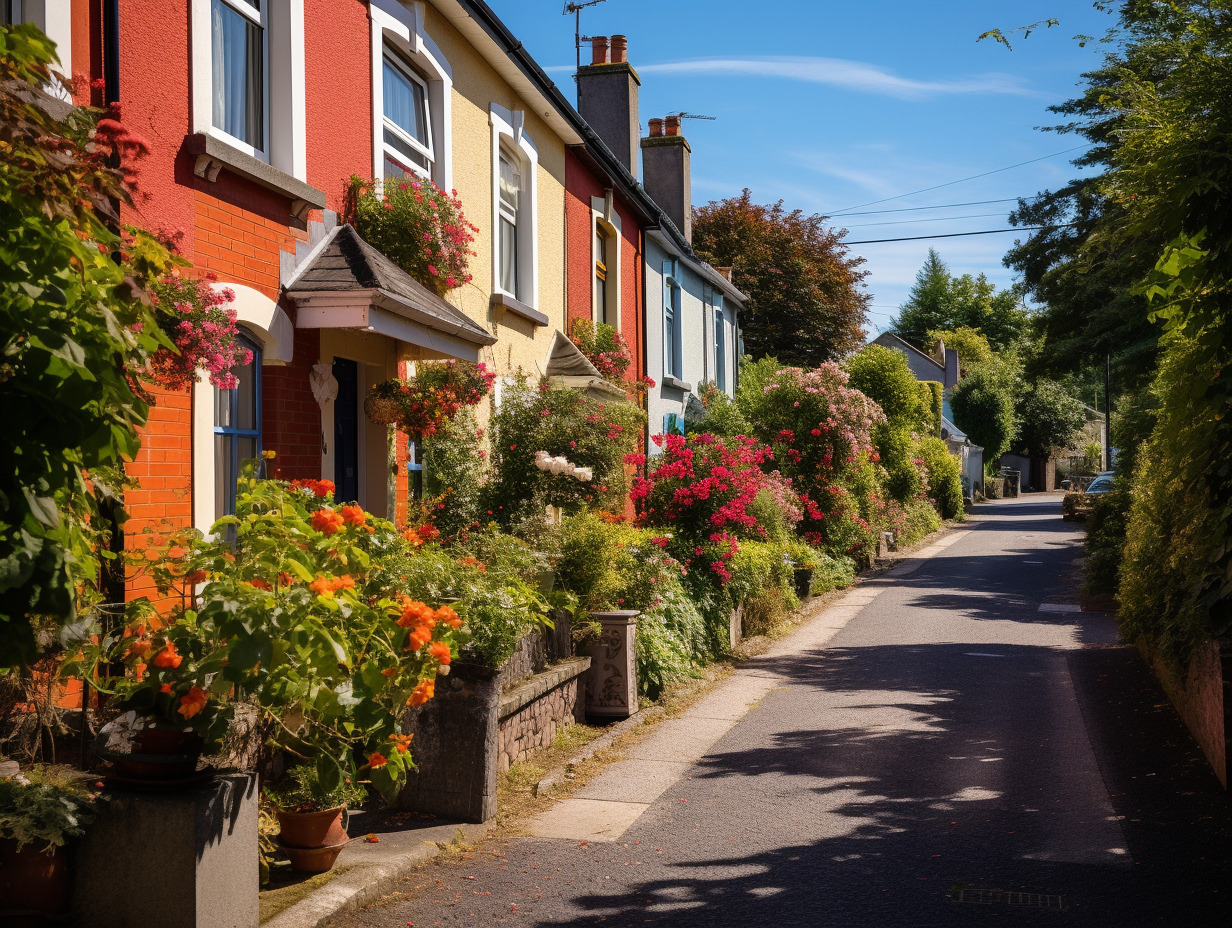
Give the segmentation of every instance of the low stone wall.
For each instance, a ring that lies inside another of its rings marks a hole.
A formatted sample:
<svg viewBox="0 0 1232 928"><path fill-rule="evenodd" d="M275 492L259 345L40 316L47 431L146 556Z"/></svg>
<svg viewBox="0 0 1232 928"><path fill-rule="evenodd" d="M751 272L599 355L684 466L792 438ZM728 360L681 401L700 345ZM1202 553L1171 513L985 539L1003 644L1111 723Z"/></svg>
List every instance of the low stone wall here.
<svg viewBox="0 0 1232 928"><path fill-rule="evenodd" d="M512 764L528 760L535 752L552 744L560 725L585 720L584 698L579 698L579 678L590 667L590 658L583 657L563 661L534 676L505 692L500 699L497 738L497 771L502 774L508 771Z"/></svg>
<svg viewBox="0 0 1232 928"><path fill-rule="evenodd" d="M1228 789L1228 745L1232 732L1232 691L1232 644L1222 646L1217 642L1209 639L1191 659L1186 677L1182 680L1157 658L1153 660L1154 669L1174 705L1201 748L1224 787Z"/></svg>

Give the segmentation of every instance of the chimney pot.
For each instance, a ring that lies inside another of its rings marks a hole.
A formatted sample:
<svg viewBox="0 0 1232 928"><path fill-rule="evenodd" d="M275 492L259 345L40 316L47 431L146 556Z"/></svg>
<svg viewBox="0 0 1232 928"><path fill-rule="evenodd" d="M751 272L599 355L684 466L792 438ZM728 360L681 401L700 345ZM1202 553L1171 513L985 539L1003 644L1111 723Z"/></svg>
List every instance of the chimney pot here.
<svg viewBox="0 0 1232 928"><path fill-rule="evenodd" d="M668 136L680 136L680 118L677 116L669 116L664 120L665 134Z"/></svg>
<svg viewBox="0 0 1232 928"><path fill-rule="evenodd" d="M653 138L656 137L661 137L663 134L663 120L659 118L651 118L649 121L649 136Z"/></svg>
<svg viewBox="0 0 1232 928"><path fill-rule="evenodd" d="M627 61L627 37L624 35L612 35L610 41L610 59L611 63L622 63Z"/></svg>
<svg viewBox="0 0 1232 928"><path fill-rule="evenodd" d="M609 40L607 36L596 36L592 38L592 64L596 65L608 63L609 59Z"/></svg>

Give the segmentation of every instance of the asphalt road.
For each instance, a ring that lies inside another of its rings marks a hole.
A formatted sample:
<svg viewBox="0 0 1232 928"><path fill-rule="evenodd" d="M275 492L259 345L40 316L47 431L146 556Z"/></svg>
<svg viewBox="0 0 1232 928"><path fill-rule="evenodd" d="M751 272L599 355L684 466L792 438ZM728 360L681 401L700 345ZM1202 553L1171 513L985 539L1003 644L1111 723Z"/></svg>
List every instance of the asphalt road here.
<svg viewBox="0 0 1232 928"><path fill-rule="evenodd" d="M772 660L784 680L636 819L618 841L605 843L529 838L483 844L468 860L429 865L404 883L398 896L336 923L349 926L517 925L700 926L949 926L973 924L1072 926L1211 926L1232 924L1232 805L1134 651L1118 646L1109 617L1063 610L1076 603L1082 530L1061 521L1059 495L985 505L961 538L931 559L913 562L865 587L878 595L823 649L801 649Z"/></svg>

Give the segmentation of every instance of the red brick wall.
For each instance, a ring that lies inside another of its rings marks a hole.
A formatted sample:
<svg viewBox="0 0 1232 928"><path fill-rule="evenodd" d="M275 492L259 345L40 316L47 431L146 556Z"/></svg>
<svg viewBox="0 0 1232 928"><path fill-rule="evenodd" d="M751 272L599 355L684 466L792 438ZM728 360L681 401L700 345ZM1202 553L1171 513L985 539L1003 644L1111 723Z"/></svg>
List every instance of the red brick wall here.
<svg viewBox="0 0 1232 928"><path fill-rule="evenodd" d="M602 197L606 190L570 149L566 151L566 196L565 200L567 247L567 320L591 319L593 311L593 266L591 197ZM628 343L633 360L625 376L633 381L644 375L644 321L642 291L643 259L641 248L641 226L638 217L616 196L615 205L621 228L620 302L621 334Z"/></svg>
<svg viewBox="0 0 1232 928"><path fill-rule="evenodd" d="M321 410L311 391L310 374L320 355L320 332L315 329L300 329L296 331L292 363L284 366L266 366L263 370L263 448L275 451L271 475L284 479L317 479L328 476L321 473Z"/></svg>

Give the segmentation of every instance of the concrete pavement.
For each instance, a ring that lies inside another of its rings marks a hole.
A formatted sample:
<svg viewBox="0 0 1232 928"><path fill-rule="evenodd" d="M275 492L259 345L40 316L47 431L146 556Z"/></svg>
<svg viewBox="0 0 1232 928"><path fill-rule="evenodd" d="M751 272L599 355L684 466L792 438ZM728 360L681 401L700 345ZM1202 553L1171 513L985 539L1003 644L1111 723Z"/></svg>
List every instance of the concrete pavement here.
<svg viewBox="0 0 1232 928"><path fill-rule="evenodd" d="M1232 823L1228 801L1134 653L1118 646L1109 617L1075 612L1081 531L1061 521L1058 495L985 505L970 524L881 577L862 584L678 718L664 724L572 799L563 801L531 825L537 836L487 844L469 861L426 867L397 887L406 895L339 920L343 925L670 925L949 926L973 921L1094 926L1221 925L1226 921Z"/></svg>

